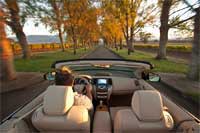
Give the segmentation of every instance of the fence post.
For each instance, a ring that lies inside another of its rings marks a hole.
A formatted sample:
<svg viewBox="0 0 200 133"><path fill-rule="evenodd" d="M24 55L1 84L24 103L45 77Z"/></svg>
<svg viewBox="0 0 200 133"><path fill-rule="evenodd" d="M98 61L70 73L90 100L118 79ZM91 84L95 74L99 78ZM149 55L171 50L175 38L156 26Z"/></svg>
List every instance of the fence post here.
<svg viewBox="0 0 200 133"><path fill-rule="evenodd" d="M54 44L53 42L52 44L52 49L54 50L55 49Z"/></svg>
<svg viewBox="0 0 200 133"><path fill-rule="evenodd" d="M42 51L44 51L44 44L42 44Z"/></svg>

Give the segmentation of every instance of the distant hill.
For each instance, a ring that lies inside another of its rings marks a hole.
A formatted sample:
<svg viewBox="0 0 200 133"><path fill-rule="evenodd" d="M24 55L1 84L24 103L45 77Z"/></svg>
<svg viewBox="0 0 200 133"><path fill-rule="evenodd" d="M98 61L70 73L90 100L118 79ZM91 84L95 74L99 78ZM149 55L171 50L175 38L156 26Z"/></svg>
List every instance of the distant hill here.
<svg viewBox="0 0 200 133"><path fill-rule="evenodd" d="M39 44L54 43L60 43L59 38L58 36L43 35L28 35L27 38L28 43L31 44ZM12 39L16 41L17 41L17 38L15 37L10 37L10 39Z"/></svg>

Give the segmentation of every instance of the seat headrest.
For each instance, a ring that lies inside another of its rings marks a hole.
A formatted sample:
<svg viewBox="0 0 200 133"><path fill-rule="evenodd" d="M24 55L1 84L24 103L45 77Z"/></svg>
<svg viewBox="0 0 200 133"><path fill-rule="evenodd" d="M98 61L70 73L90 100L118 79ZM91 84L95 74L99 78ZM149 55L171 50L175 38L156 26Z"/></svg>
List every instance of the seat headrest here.
<svg viewBox="0 0 200 133"><path fill-rule="evenodd" d="M62 115L66 113L73 105L74 101L74 96L73 91L71 86L57 86L53 85L48 87L46 93L44 97L44 109L43 109L45 114L50 115Z"/></svg>
<svg viewBox="0 0 200 133"><path fill-rule="evenodd" d="M132 109L135 113L137 117L140 121L160 121L163 117L163 105L160 93L158 91L150 90L138 90L140 91L136 91L133 96L131 106L132 104Z"/></svg>

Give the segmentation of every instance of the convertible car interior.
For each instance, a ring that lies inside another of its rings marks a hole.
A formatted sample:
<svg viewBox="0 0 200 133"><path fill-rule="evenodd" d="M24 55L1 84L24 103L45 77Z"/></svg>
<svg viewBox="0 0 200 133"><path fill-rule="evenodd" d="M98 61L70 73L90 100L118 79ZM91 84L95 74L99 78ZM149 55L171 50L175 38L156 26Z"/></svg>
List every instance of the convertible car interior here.
<svg viewBox="0 0 200 133"><path fill-rule="evenodd" d="M123 60L124 61L116 60L91 60L86 60L58 61L52 65L53 71L45 74L44 76L51 84L45 91L28 104L24 106L18 111L13 114L2 123L0 127L0 132L10 132L14 133L23 132L56 132L79 133L146 133L150 132L154 133L159 132L163 133L166 132L200 132L200 128L199 119L195 117L181 107L177 105L150 85L147 81L152 82L160 81L159 75L149 72L153 67L150 63L146 62ZM85 94L84 89L85 82L90 83L92 87L93 107L92 111L81 105L74 105L75 100L74 98L75 92ZM64 66L67 66L74 73L74 82L72 86L56 85L54 84L55 71Z"/></svg>

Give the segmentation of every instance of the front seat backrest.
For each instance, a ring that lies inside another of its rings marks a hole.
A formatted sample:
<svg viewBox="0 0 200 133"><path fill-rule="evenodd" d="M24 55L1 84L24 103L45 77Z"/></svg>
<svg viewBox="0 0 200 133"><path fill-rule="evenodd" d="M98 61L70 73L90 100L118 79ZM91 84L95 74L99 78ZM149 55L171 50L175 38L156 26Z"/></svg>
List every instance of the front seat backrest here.
<svg viewBox="0 0 200 133"><path fill-rule="evenodd" d="M162 110L163 112L163 105L161 97L159 93L160 92L154 91L136 91L136 92L133 96L131 104L132 108L132 109L135 113L137 117L140 121L150 122L151 121L160 121L162 119L163 115Z"/></svg>
<svg viewBox="0 0 200 133"><path fill-rule="evenodd" d="M71 87L61 86L49 86L46 93L44 97L44 106L43 110L46 115L64 115L72 106L74 102L74 95L72 90Z"/></svg>
<svg viewBox="0 0 200 133"><path fill-rule="evenodd" d="M46 93L44 97L44 105L36 110L33 115L32 118L32 122L35 128L36 128L40 131L51 132L78 132L90 132L90 118L88 114L88 110L85 107L81 106L73 106L74 102L74 94L71 86L54 86L54 85L48 87Z"/></svg>
<svg viewBox="0 0 200 133"><path fill-rule="evenodd" d="M150 90L139 90L141 91L136 91L133 96L131 105L133 109L126 109L118 111L114 119L114 132L117 133L130 133L135 132L139 133L156 132L167 132L171 129L173 128L173 120L171 116L166 118L165 116L170 114L163 113L163 105L161 97L159 92L158 91ZM168 119L170 118L171 120Z"/></svg>

